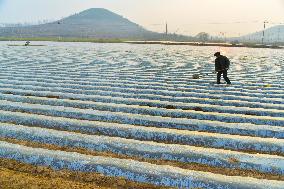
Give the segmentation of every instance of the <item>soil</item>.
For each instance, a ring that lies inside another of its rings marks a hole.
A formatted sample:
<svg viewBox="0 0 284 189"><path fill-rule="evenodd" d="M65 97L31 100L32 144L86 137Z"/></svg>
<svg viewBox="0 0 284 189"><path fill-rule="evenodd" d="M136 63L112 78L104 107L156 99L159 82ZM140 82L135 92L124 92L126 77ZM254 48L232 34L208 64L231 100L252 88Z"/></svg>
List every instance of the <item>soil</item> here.
<svg viewBox="0 0 284 189"><path fill-rule="evenodd" d="M220 167L216 167L195 163L184 163L176 161L160 160L145 158L129 156L125 155L117 154L110 152L106 152L92 151L81 148L76 148L62 147L53 145L37 143L26 141L20 141L13 139L6 139L0 138L0 141L6 141L11 143L23 145L35 148L43 148L53 150L59 150L69 152L75 152L88 155L99 156L111 157L113 158L128 159L160 165L168 165L185 169L206 172L208 172L230 176L238 176L258 178L258 179L277 180L284 181L284 175L280 175L274 174L264 173L253 170L235 169L224 168ZM232 158L227 159L233 164L239 163L238 159ZM5 163L0 162L0 167L5 167ZM13 169L16 171L18 169Z"/></svg>
<svg viewBox="0 0 284 189"><path fill-rule="evenodd" d="M166 187L160 187L148 184L132 182L127 180L123 178L113 177L108 177L98 173L93 173L73 172L68 170L64 170L56 171L52 169L47 167L35 166L18 162L13 160L0 159L0 189L55 189L53 188L62 189L112 189L116 188L135 189L166 189Z"/></svg>

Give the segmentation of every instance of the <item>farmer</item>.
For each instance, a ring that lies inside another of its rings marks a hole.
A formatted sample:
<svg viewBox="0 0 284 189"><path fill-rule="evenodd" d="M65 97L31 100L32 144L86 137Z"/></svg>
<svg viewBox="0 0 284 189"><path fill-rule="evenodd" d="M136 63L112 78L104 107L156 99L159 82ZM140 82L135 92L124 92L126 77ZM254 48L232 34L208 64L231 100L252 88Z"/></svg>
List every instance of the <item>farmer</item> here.
<svg viewBox="0 0 284 189"><path fill-rule="evenodd" d="M217 84L220 84L221 76L223 73L223 77L227 83L227 84L231 84L231 83L228 77L227 76L227 70L229 69L230 63L229 59L225 56L221 55L220 52L217 52L213 55L216 56L215 63L215 70L217 73Z"/></svg>
<svg viewBox="0 0 284 189"><path fill-rule="evenodd" d="M30 45L30 41L26 41L25 45L23 46L29 46Z"/></svg>

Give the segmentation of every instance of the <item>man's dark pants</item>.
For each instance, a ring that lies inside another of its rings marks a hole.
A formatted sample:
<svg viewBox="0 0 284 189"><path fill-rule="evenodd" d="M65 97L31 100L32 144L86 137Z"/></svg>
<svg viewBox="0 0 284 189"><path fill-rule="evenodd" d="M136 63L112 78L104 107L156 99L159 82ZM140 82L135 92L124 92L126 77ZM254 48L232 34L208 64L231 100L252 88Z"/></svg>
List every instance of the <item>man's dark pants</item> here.
<svg viewBox="0 0 284 189"><path fill-rule="evenodd" d="M231 83L228 77L227 76L227 70L221 70L223 71L218 71L217 76L217 84L220 84L221 76L223 73L223 77L227 83L227 84L231 84Z"/></svg>

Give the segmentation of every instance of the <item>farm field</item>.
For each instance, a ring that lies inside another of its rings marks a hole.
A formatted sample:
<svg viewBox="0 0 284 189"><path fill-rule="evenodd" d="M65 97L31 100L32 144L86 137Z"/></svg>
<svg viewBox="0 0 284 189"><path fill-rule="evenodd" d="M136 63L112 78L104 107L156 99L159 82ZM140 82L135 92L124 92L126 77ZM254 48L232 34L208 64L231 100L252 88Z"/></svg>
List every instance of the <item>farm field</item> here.
<svg viewBox="0 0 284 189"><path fill-rule="evenodd" d="M21 44L21 42L0 42L0 184L13 185L18 178L9 179L11 175L18 175L40 185L52 178L58 179L58 183L85 188L151 188L247 188L284 189L284 54L282 49L260 49L238 48L118 44L33 42L36 46L8 46ZM233 85L216 85L214 69L214 52L221 51L232 61L229 76ZM43 186L52 188L55 182ZM104 183L97 180L109 180Z"/></svg>

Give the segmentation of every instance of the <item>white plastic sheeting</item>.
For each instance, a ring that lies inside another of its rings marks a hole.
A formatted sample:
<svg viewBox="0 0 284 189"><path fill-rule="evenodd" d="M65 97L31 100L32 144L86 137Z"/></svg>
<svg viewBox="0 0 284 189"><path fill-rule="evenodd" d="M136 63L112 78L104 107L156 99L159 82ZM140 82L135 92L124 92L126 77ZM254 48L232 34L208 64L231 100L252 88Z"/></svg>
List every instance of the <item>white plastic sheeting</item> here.
<svg viewBox="0 0 284 189"><path fill-rule="evenodd" d="M0 157L11 159L35 165L49 166L55 169L63 169L65 168L76 171L89 172L98 172L110 176L118 176L126 178L133 181L151 183L157 185L169 186L182 188L189 187L211 188L238 189L283 189L284 183L283 181L260 180L247 177L233 177L209 173L186 170L179 168L168 166L157 165L131 160L118 159L96 156L89 156L76 153L72 153L42 149L31 148L4 142L0 142Z"/></svg>

